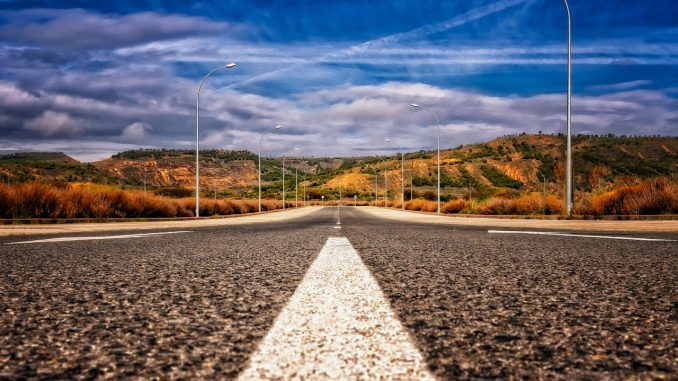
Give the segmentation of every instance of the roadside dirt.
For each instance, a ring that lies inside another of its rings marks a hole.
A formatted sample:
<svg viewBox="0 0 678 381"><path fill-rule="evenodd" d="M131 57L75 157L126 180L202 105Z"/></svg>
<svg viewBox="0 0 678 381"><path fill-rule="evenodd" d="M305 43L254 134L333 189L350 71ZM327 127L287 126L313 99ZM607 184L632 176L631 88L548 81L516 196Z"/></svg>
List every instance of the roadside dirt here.
<svg viewBox="0 0 678 381"><path fill-rule="evenodd" d="M303 208L289 209L257 214L230 216L223 218L192 220L137 222L86 223L38 225L0 225L0 236L32 235L43 234L59 234L66 233L118 231L160 229L210 227L230 225L263 223L283 221L306 216L320 207L307 207Z"/></svg>

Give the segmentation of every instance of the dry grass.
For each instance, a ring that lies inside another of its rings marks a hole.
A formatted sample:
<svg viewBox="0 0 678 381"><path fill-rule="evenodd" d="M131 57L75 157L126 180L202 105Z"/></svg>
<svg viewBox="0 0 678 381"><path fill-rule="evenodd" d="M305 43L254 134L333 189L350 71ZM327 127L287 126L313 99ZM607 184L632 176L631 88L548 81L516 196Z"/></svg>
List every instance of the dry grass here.
<svg viewBox="0 0 678 381"><path fill-rule="evenodd" d="M189 217L194 215L195 202L193 198L174 199L145 193L138 191L124 191L116 189L106 189L64 185L60 186L37 183L26 183L0 186L0 218L124 218ZM199 212L203 216L251 213L258 210L257 200L217 200L202 198ZM282 208L282 202L275 200L262 200L262 210L271 210Z"/></svg>
<svg viewBox="0 0 678 381"><path fill-rule="evenodd" d="M420 199L416 199L407 202L405 206L405 210L410 210L430 212L437 212L437 205L436 201L431 201Z"/></svg>
<svg viewBox="0 0 678 381"><path fill-rule="evenodd" d="M672 183L664 178L657 178L634 184L624 184L612 190L584 198L577 209L577 213L599 215L605 214L612 215L630 215L655 214L678 213L678 184Z"/></svg>
<svg viewBox="0 0 678 381"><path fill-rule="evenodd" d="M562 213L564 205L563 201L556 196L550 195L545 198L539 193L531 193L514 199L510 199L493 197L478 206L477 210L479 214L498 215L503 215L518 214L522 215L531 214L557 214Z"/></svg>
<svg viewBox="0 0 678 381"><path fill-rule="evenodd" d="M441 207L441 211L442 213L451 214L458 213L465 209L467 205L467 201L463 199L459 199L455 200L452 200L447 202Z"/></svg>
<svg viewBox="0 0 678 381"><path fill-rule="evenodd" d="M575 213L582 215L621 215L678 214L678 185L664 178L656 178L640 182L633 179L619 179L617 188L598 194L579 193ZM449 201L441 207L441 212L448 214L460 213L494 215L563 214L564 210L564 200L554 195L544 196L540 193L536 192L513 198L508 194L493 197L481 202L475 200L469 201L461 199ZM417 211L436 212L436 202L420 199L406 202L405 209ZM389 202L389 207L400 208L400 202ZM384 206L383 200L372 204L378 206Z"/></svg>

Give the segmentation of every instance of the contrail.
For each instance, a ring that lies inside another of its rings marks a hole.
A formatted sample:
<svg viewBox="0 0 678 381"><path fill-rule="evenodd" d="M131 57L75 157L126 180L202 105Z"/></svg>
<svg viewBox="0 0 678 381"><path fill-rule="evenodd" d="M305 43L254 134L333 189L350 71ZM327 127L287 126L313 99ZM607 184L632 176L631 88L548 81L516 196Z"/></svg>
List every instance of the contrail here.
<svg viewBox="0 0 678 381"><path fill-rule="evenodd" d="M310 61L311 62L293 64L289 66L259 75L224 87L226 89L231 89L241 85L272 77L276 75L305 65L321 63L330 59L335 59L361 53L367 50L394 43L404 39L409 39L418 38L452 29L511 7L519 5L529 0L502 0L495 3L474 9L451 19L439 23L431 24L411 30L406 32L398 33L361 43L342 50L337 52L326 54Z"/></svg>

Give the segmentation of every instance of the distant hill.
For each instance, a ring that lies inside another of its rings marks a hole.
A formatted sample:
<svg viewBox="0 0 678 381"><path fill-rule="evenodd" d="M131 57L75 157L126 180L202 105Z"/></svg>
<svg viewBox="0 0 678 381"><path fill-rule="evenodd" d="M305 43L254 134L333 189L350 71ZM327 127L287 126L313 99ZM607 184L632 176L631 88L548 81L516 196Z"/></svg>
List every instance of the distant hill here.
<svg viewBox="0 0 678 381"><path fill-rule="evenodd" d="M67 155L62 152L15 152L10 154L0 154L0 161L34 162L43 161L47 161L67 163L77 163L78 161Z"/></svg>
<svg viewBox="0 0 678 381"><path fill-rule="evenodd" d="M442 182L444 196L463 196L470 190L476 198L498 193L509 194L542 190L544 178L550 191L561 191L565 175L565 137L557 135L524 134L501 137L485 143L461 146L441 151ZM127 186L139 186L145 182L150 188L193 188L195 183L195 157L193 151L164 149L158 150L145 149L121 152L108 159L89 164L80 163L62 153L26 153L0 156L0 176L9 176L12 181L42 180L103 182ZM678 172L678 137L580 136L573 137L573 152L576 186L578 191L591 191L633 177L644 179L658 176L675 177ZM387 157L315 158L286 158L286 189L293 188L294 169L298 168L301 177L307 172L307 191L314 195L335 195L339 188L368 197L375 190L375 176L382 193L386 174L391 196L399 193L401 181L400 158L395 155ZM225 195L253 196L257 182L257 155L247 151L201 150L201 185L206 191L217 189ZM434 150L406 153L405 178L408 192L412 184L416 196L429 196L436 186L436 156ZM282 158L262 158L264 192L271 197L279 197L282 186Z"/></svg>
<svg viewBox="0 0 678 381"><path fill-rule="evenodd" d="M107 182L114 183L120 181L119 179L111 178L97 169L93 165L86 163L81 163L69 156L61 152L19 152L0 156L0 181L5 182L25 182L34 181L57 182L98 182L103 183Z"/></svg>

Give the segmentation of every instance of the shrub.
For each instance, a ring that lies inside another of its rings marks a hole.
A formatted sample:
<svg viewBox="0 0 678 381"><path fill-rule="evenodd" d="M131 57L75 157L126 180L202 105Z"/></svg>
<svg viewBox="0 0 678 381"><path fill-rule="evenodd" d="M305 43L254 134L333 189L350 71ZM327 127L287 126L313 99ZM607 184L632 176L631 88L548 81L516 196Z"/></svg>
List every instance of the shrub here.
<svg viewBox="0 0 678 381"><path fill-rule="evenodd" d="M664 178L656 178L632 185L625 184L613 190L596 195L592 195L590 199L589 209L581 211L589 214L610 214L625 215L648 214L678 213L678 184L672 183Z"/></svg>
<svg viewBox="0 0 678 381"><path fill-rule="evenodd" d="M531 193L515 199L509 199L497 197L490 198L478 207L478 212L482 214L496 214L500 215L513 214L555 214L560 213L563 209L563 201L555 196L547 196L545 199L540 193Z"/></svg>
<svg viewBox="0 0 678 381"><path fill-rule="evenodd" d="M420 199L417 199L406 202L405 207L406 210L422 211L429 212L433 212L437 211L437 203L434 201Z"/></svg>
<svg viewBox="0 0 678 381"><path fill-rule="evenodd" d="M452 200L445 203L441 208L441 212L450 214L453 213L458 213L465 208L467 204L466 200L460 199L455 199L457 200Z"/></svg>

